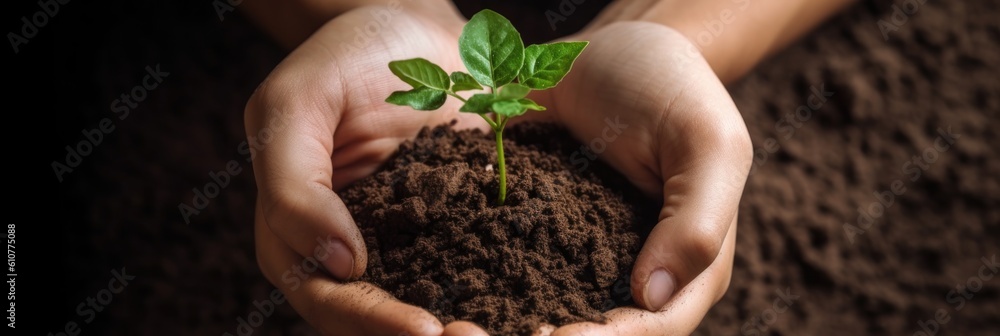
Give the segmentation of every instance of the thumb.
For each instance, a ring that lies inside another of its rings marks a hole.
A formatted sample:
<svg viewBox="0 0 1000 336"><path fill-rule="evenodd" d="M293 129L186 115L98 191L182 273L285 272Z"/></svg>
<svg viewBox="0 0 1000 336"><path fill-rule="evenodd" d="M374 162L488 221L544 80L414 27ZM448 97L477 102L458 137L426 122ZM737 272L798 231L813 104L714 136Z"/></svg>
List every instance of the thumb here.
<svg viewBox="0 0 1000 336"><path fill-rule="evenodd" d="M671 298L712 264L719 254L727 235L735 224L736 214L750 164L733 164L731 152L727 155L726 147L734 151L742 150L742 146L709 146L704 149L709 154L670 174L664 183L664 202L658 222L649 235L636 260L631 277L632 296L639 306L650 311L660 311Z"/></svg>
<svg viewBox="0 0 1000 336"><path fill-rule="evenodd" d="M321 265L338 280L350 280L364 273L367 260L363 239L348 209L332 188L332 164L330 159L333 149L332 132L335 116L318 113L280 99L268 99L269 90L260 90L248 103L246 111L246 128L258 190L259 214L273 233L309 263Z"/></svg>

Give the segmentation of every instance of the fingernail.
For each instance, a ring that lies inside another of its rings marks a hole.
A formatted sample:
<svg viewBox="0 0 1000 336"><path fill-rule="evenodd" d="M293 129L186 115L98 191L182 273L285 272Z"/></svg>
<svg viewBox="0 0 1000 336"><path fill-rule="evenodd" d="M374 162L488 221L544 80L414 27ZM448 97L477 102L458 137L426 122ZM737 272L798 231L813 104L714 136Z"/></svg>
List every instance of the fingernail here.
<svg viewBox="0 0 1000 336"><path fill-rule="evenodd" d="M653 311L658 311L662 309L671 297L675 289L675 282L671 274L663 268L659 268L652 272L645 286L645 302L647 307Z"/></svg>
<svg viewBox="0 0 1000 336"><path fill-rule="evenodd" d="M326 247L329 257L323 260L324 265L329 272L336 278L340 280L348 280L351 278L354 268L354 260L353 255L348 247L341 240L336 240L331 243L326 245Z"/></svg>

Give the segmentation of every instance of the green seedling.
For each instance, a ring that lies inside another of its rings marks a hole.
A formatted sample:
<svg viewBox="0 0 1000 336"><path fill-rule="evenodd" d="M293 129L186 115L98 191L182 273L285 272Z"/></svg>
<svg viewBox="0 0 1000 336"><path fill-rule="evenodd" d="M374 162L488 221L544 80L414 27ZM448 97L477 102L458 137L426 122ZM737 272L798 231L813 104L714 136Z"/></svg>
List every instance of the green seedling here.
<svg viewBox="0 0 1000 336"><path fill-rule="evenodd" d="M461 58L469 73L459 71L449 74L439 66L423 58L419 58L389 62L391 72L411 86L411 91L395 91L386 99L387 103L411 107L417 110L435 110L442 107L449 95L465 103L458 111L478 114L489 124L495 135L498 165L499 187L498 205L503 205L506 198L506 171L502 137L504 129L510 119L522 115L528 110L541 111L546 109L527 97L532 90L545 90L555 87L568 73L577 57L582 53L588 42L562 42L524 47L520 34L506 18L492 10L483 10L472 17L465 26L458 42ZM466 99L456 93L462 91L480 91Z"/></svg>

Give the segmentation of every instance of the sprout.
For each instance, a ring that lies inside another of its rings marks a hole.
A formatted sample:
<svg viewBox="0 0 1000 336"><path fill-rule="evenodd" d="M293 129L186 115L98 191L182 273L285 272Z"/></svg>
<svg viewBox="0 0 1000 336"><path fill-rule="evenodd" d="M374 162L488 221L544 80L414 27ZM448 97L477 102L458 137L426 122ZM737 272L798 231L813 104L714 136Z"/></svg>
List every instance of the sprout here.
<svg viewBox="0 0 1000 336"><path fill-rule="evenodd" d="M464 28L459 40L460 56L469 73L459 71L449 74L439 66L425 59L419 58L389 62L391 72L411 86L412 90L393 92L385 101L389 103L426 111L439 109L444 103L449 95L465 103L458 111L478 114L489 124L495 135L499 180L498 205L503 205L506 198L506 171L502 137L504 128L510 119L525 114L527 110L544 111L545 107L539 105L527 97L532 90L543 90L555 87L568 73L577 57L582 53L588 42L562 42L524 47L520 34L506 18L490 10L483 10L472 17ZM483 91L485 86L490 90L486 93L476 93L467 99L456 93L463 91Z"/></svg>

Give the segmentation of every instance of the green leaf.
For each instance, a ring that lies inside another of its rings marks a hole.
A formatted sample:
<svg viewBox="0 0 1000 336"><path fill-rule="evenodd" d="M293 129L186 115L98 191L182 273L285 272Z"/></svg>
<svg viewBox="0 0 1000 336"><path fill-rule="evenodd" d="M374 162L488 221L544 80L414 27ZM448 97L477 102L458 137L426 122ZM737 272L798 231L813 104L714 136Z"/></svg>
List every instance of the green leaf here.
<svg viewBox="0 0 1000 336"><path fill-rule="evenodd" d="M462 72L453 72L450 77L451 81L454 83L451 90L455 92L471 90L482 90L483 88L472 76L466 73Z"/></svg>
<svg viewBox="0 0 1000 336"><path fill-rule="evenodd" d="M459 40L459 49L462 60L473 77L480 83L486 86L497 88L511 82L518 74L524 62L524 45L519 33L508 20L496 12L489 10L483 10L473 16L464 28Z"/></svg>
<svg viewBox="0 0 1000 336"><path fill-rule="evenodd" d="M539 111L543 111L546 109L529 99L522 98L520 99L507 99L494 101L491 107L493 111L498 114L507 117L515 117L524 114L529 109Z"/></svg>
<svg viewBox="0 0 1000 336"><path fill-rule="evenodd" d="M530 88L522 84L516 83L511 83L506 85L505 85L499 89L498 96L503 99L518 99L526 97L531 90Z"/></svg>
<svg viewBox="0 0 1000 336"><path fill-rule="evenodd" d="M408 91L397 91L392 93L385 101L389 103L402 106L409 106L417 110L435 110L441 107L447 99L446 92L429 87L424 86Z"/></svg>
<svg viewBox="0 0 1000 336"><path fill-rule="evenodd" d="M496 94L487 93L482 94L476 94L469 98L465 104L460 108L459 112L486 113L492 112L491 108L493 104L497 99Z"/></svg>
<svg viewBox="0 0 1000 336"><path fill-rule="evenodd" d="M525 63L520 72L519 82L533 89L542 90L554 87L560 82L571 69L574 62L588 44L588 42L561 42L552 44L530 45L525 51Z"/></svg>
<svg viewBox="0 0 1000 336"><path fill-rule="evenodd" d="M389 67L393 74L416 89L423 87L427 87L444 91L449 90L450 86L450 81L447 73L439 66L423 58L417 58L405 60L389 62Z"/></svg>
<svg viewBox="0 0 1000 336"><path fill-rule="evenodd" d="M546 108L537 104L537 103L530 99L524 98L517 100L520 104L528 109L534 110L537 111L543 111L547 110Z"/></svg>
<svg viewBox="0 0 1000 336"><path fill-rule="evenodd" d="M513 117L518 116L524 114L528 109L516 100L500 100L502 101L497 101L492 104L492 108L494 112L500 115L507 117Z"/></svg>

